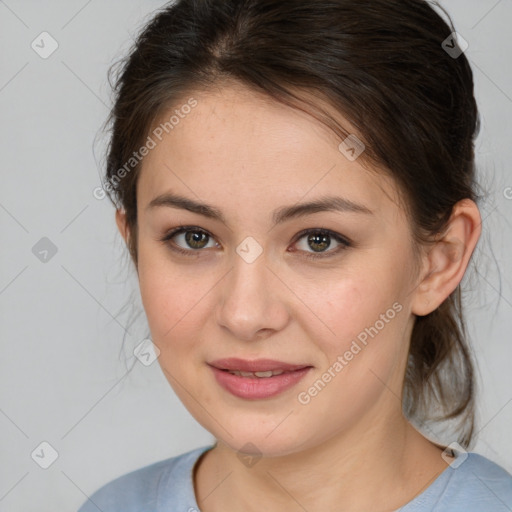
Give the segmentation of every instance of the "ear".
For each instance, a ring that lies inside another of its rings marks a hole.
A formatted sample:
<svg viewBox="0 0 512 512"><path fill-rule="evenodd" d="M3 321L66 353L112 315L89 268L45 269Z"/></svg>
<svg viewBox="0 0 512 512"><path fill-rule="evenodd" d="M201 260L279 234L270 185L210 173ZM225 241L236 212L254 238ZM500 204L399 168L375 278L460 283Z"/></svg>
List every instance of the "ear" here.
<svg viewBox="0 0 512 512"><path fill-rule="evenodd" d="M129 229L127 225L126 218L126 212L117 208L115 216L117 226L121 235L125 241L128 246L129 238Z"/></svg>
<svg viewBox="0 0 512 512"><path fill-rule="evenodd" d="M481 217L477 205L471 199L465 199L458 202L454 207L445 232L424 255L423 264L423 277L414 292L412 303L412 313L423 317L438 308L457 287L462 279L481 233Z"/></svg>

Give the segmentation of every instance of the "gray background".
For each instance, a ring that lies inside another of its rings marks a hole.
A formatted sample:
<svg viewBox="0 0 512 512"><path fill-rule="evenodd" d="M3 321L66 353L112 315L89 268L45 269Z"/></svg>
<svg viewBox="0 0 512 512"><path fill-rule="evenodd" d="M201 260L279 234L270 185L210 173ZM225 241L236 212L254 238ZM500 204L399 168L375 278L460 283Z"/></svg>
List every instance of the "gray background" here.
<svg viewBox="0 0 512 512"><path fill-rule="evenodd" d="M138 28L163 1L120 0L24 1L0 1L0 125L1 163L0 212L0 315L2 355L0 361L0 511L48 512L58 510L76 510L88 494L115 477L142 466L212 442L212 437L193 420L171 391L156 362L146 368L133 357L133 349L148 333L143 314L131 326L129 321L140 309L137 283L114 221L114 210L107 199L97 200L92 193L99 184L105 138L99 131L107 115L112 96L106 78L108 65L126 52ZM512 324L511 242L512 188L512 129L509 121L512 115L511 39L512 7L510 0L448 0L443 2L469 46L467 53L474 70L477 96L482 117L482 131L476 147L482 182L489 193L481 207L485 228L471 273L464 278L469 326L479 365L479 439L474 449L512 471L512 384L510 331ZM49 32L59 45L54 54L43 60L30 46L43 30ZM32 249L44 236L51 240L58 252L41 262ZM42 469L30 455L43 464L51 451L38 447L46 440L59 454L49 469ZM136 308L123 308L132 299Z"/></svg>

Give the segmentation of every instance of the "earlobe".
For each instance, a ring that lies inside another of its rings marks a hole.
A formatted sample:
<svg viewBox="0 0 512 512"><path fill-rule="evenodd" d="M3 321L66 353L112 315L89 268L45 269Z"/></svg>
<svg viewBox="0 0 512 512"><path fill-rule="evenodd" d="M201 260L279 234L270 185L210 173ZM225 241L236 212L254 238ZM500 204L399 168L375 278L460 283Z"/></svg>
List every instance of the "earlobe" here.
<svg viewBox="0 0 512 512"><path fill-rule="evenodd" d="M115 217L117 226L121 235L125 241L126 244L128 244L129 236L129 230L126 221L126 212L123 210L117 209L116 212Z"/></svg>
<svg viewBox="0 0 512 512"><path fill-rule="evenodd" d="M416 288L412 305L412 312L419 316L424 316L437 309L458 286L464 275L481 233L481 218L477 205L469 199L464 199L455 205L445 232L425 255L426 275Z"/></svg>

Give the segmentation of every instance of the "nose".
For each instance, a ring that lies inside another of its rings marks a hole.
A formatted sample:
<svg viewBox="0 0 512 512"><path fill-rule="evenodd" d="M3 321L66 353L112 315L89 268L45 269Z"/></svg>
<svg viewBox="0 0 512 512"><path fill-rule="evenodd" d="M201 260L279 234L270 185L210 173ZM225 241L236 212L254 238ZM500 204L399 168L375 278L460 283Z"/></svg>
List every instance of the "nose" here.
<svg viewBox="0 0 512 512"><path fill-rule="evenodd" d="M286 288L271 269L266 258L262 255L250 264L242 258L236 255L233 268L224 279L217 308L217 322L223 329L228 330L234 339L245 341L259 340L283 329L289 322L289 312L286 306Z"/></svg>

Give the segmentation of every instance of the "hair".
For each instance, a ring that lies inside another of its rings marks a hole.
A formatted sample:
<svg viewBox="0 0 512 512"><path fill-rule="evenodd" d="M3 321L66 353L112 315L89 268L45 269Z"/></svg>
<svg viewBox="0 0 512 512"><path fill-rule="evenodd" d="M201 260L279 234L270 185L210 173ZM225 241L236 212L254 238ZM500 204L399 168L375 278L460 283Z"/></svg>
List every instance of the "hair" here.
<svg viewBox="0 0 512 512"><path fill-rule="evenodd" d="M359 158L395 180L411 224L415 250L445 231L455 203L466 198L477 201L473 142L479 131L479 116L474 95L473 73L463 52L455 58L441 46L455 30L449 15L437 3L417 0L180 0L157 11L142 30L128 56L112 66L109 76L116 100L107 121L111 133L103 185L116 208L124 209L129 230L128 249L137 267L137 217L136 186L141 166L139 162L125 169L134 152L144 144L156 119L196 91L206 91L235 82L276 101L312 114L343 138L349 133L334 117L339 113L355 127L366 149ZM419 425L436 422L454 421L458 443L467 448L472 441L475 425L475 398L474 367L467 339L460 285L433 313L415 318L403 388L403 414ZM446 22L436 8L446 14Z"/></svg>

